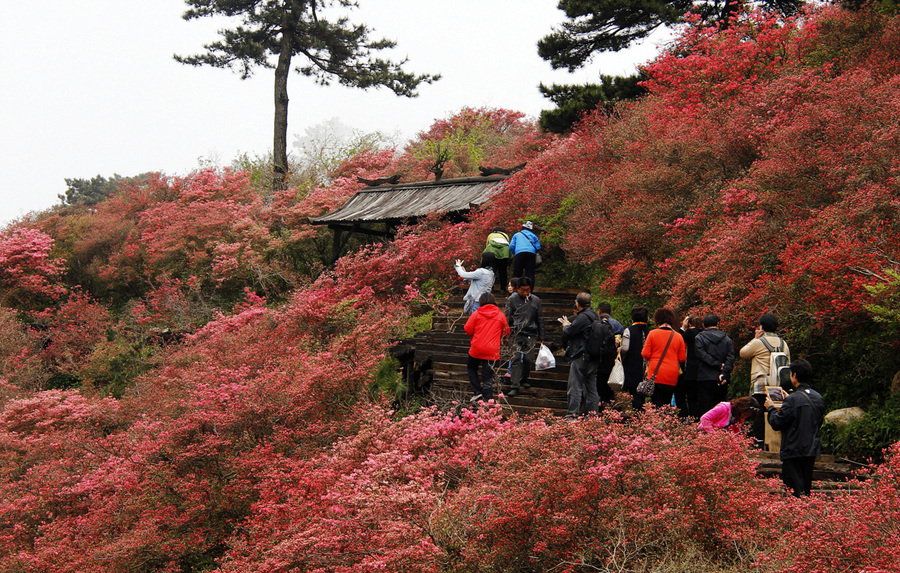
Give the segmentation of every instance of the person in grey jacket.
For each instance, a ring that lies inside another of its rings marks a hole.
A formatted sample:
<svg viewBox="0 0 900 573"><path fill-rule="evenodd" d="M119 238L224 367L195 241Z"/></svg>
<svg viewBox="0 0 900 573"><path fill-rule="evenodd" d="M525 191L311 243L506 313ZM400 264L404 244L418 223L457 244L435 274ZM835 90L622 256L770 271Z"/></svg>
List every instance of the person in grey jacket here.
<svg viewBox="0 0 900 573"><path fill-rule="evenodd" d="M769 425L775 430L782 432L782 440L780 450L780 458L782 462L782 480L786 486L792 489L795 497L810 494L815 459L821 452L821 444L819 432L824 420L826 406L823 397L809 386L812 376L812 367L808 361L800 359L790 363L791 379L794 390L785 400L779 410L768 396L764 405L767 411Z"/></svg>
<svg viewBox="0 0 900 573"><path fill-rule="evenodd" d="M727 386L735 360L735 351L733 342L725 333L718 329L719 317L714 314L707 314L703 320L704 329L695 336L695 354L698 361L697 382L699 389L699 414L702 416L717 404L727 399Z"/></svg>
<svg viewBox="0 0 900 573"><path fill-rule="evenodd" d="M566 418L574 418L579 412L583 396L585 400L585 407L588 414L598 412L599 397L596 380L600 357L589 357L586 352L586 345L593 322L601 320L591 307L591 294L586 292L581 292L576 296L575 305L576 314L571 323L567 317L562 317L562 344L566 348L565 355L570 360L567 394L568 401Z"/></svg>
<svg viewBox="0 0 900 573"><path fill-rule="evenodd" d="M511 329L515 348L511 369L511 389L506 393L506 397L513 397L519 394L522 388L530 388L528 378L539 348L545 339L545 327L541 299L531 293L532 282L526 277L520 277L516 292L509 296L504 311Z"/></svg>
<svg viewBox="0 0 900 573"><path fill-rule="evenodd" d="M483 252L480 266L471 272L467 272L462 265L463 261L458 258L455 263L455 269L461 278L469 281L470 285L468 290L464 297L464 311L466 315L471 315L478 307L478 302L481 295L492 290L494 282L494 276L495 256L490 252Z"/></svg>

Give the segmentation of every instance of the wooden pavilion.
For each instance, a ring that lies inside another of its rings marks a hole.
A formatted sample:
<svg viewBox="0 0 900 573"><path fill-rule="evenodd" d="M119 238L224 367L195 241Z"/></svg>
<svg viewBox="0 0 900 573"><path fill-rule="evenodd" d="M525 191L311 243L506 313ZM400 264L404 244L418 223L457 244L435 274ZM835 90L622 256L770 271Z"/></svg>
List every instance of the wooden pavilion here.
<svg viewBox="0 0 900 573"><path fill-rule="evenodd" d="M308 218L311 225L326 225L334 232L333 261L337 260L352 234L360 234L382 238L394 236L397 226L415 221L434 212L447 213L452 218L460 218L473 208L484 203L502 189L506 175L487 176L446 179L432 181L377 185L369 185L359 191L338 209L323 216Z"/></svg>

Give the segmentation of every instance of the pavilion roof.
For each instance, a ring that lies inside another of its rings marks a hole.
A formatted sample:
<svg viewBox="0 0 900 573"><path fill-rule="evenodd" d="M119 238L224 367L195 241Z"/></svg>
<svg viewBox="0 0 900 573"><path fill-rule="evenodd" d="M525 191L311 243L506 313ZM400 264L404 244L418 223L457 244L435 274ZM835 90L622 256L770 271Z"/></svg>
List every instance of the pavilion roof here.
<svg viewBox="0 0 900 573"><path fill-rule="evenodd" d="M360 190L338 209L322 216L310 218L310 224L352 224L382 222L394 222L421 217L434 212L458 212L468 210L487 201L490 197L501 190L505 175L482 177L471 177L389 185L369 186Z"/></svg>

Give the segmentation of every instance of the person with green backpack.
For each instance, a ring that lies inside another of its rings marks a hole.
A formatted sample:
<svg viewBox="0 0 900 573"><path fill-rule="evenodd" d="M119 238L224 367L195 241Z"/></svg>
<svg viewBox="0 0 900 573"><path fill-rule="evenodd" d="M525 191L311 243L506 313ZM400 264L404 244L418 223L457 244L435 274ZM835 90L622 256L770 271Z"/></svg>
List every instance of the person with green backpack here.
<svg viewBox="0 0 900 573"><path fill-rule="evenodd" d="M495 227L492 232L488 235L484 252L489 252L493 254L496 262L494 268L501 289L507 287L507 272L510 260L512 256L510 250L510 237L499 227Z"/></svg>
<svg viewBox="0 0 900 573"><path fill-rule="evenodd" d="M782 379L786 373L790 385L790 352L787 342L777 335L778 323L777 317L771 313L765 313L759 320L755 333L754 339L741 348L739 354L741 358L751 359L751 386L750 395L761 404L767 400L765 386L782 386ZM754 422L753 433L758 443L762 443L765 436L765 425L761 416Z"/></svg>

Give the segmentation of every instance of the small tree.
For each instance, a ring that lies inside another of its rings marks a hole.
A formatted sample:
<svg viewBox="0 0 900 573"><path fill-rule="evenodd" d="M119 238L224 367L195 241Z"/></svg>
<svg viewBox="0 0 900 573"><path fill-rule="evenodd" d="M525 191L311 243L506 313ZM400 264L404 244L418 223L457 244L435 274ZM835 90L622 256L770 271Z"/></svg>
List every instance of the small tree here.
<svg viewBox="0 0 900 573"><path fill-rule="evenodd" d="M73 205L79 203L89 206L100 202L115 193L118 187L118 181L122 177L116 174L109 178L98 175L89 180L78 178L66 178L65 181L67 188L65 194L57 195L63 204Z"/></svg>
<svg viewBox="0 0 900 573"><path fill-rule="evenodd" d="M190 7L182 16L187 20L208 16L226 16L236 18L241 22L233 27L219 30L223 40L205 45L206 53L187 57L175 55L177 61L195 66L206 65L239 70L242 80L250 77L255 67L275 68L274 100L275 106L273 150L274 160L273 190L284 190L287 173L287 119L288 105L287 80L294 56L303 56L306 64L295 68L299 73L314 78L320 85L329 85L333 79L344 85L364 89L385 86L398 95L414 97L417 86L423 82L430 83L438 79L439 75L413 75L401 69L407 60L396 62L376 57L375 52L394 47L395 43L387 39L373 40L369 38L370 29L364 25L354 25L345 17L328 18L321 11L336 5L343 8L356 8L357 2L348 0L185 0Z"/></svg>
<svg viewBox="0 0 900 573"><path fill-rule="evenodd" d="M86 206L91 206L103 201L117 192L121 184L140 181L151 176L150 172L130 177L124 177L118 174L114 174L109 178L99 175L90 179L74 178L65 178L67 188L64 194L57 194L63 205L73 205L80 204Z"/></svg>
<svg viewBox="0 0 900 573"><path fill-rule="evenodd" d="M555 133L564 133L570 130L585 114L601 106L606 115L614 113L617 102L634 100L646 93L646 89L638 83L646 79L645 74L641 72L628 77L600 75L601 84L571 85L562 85L554 84L550 87L540 84L539 89L543 95L557 105L556 110L542 110L540 117L540 128Z"/></svg>

